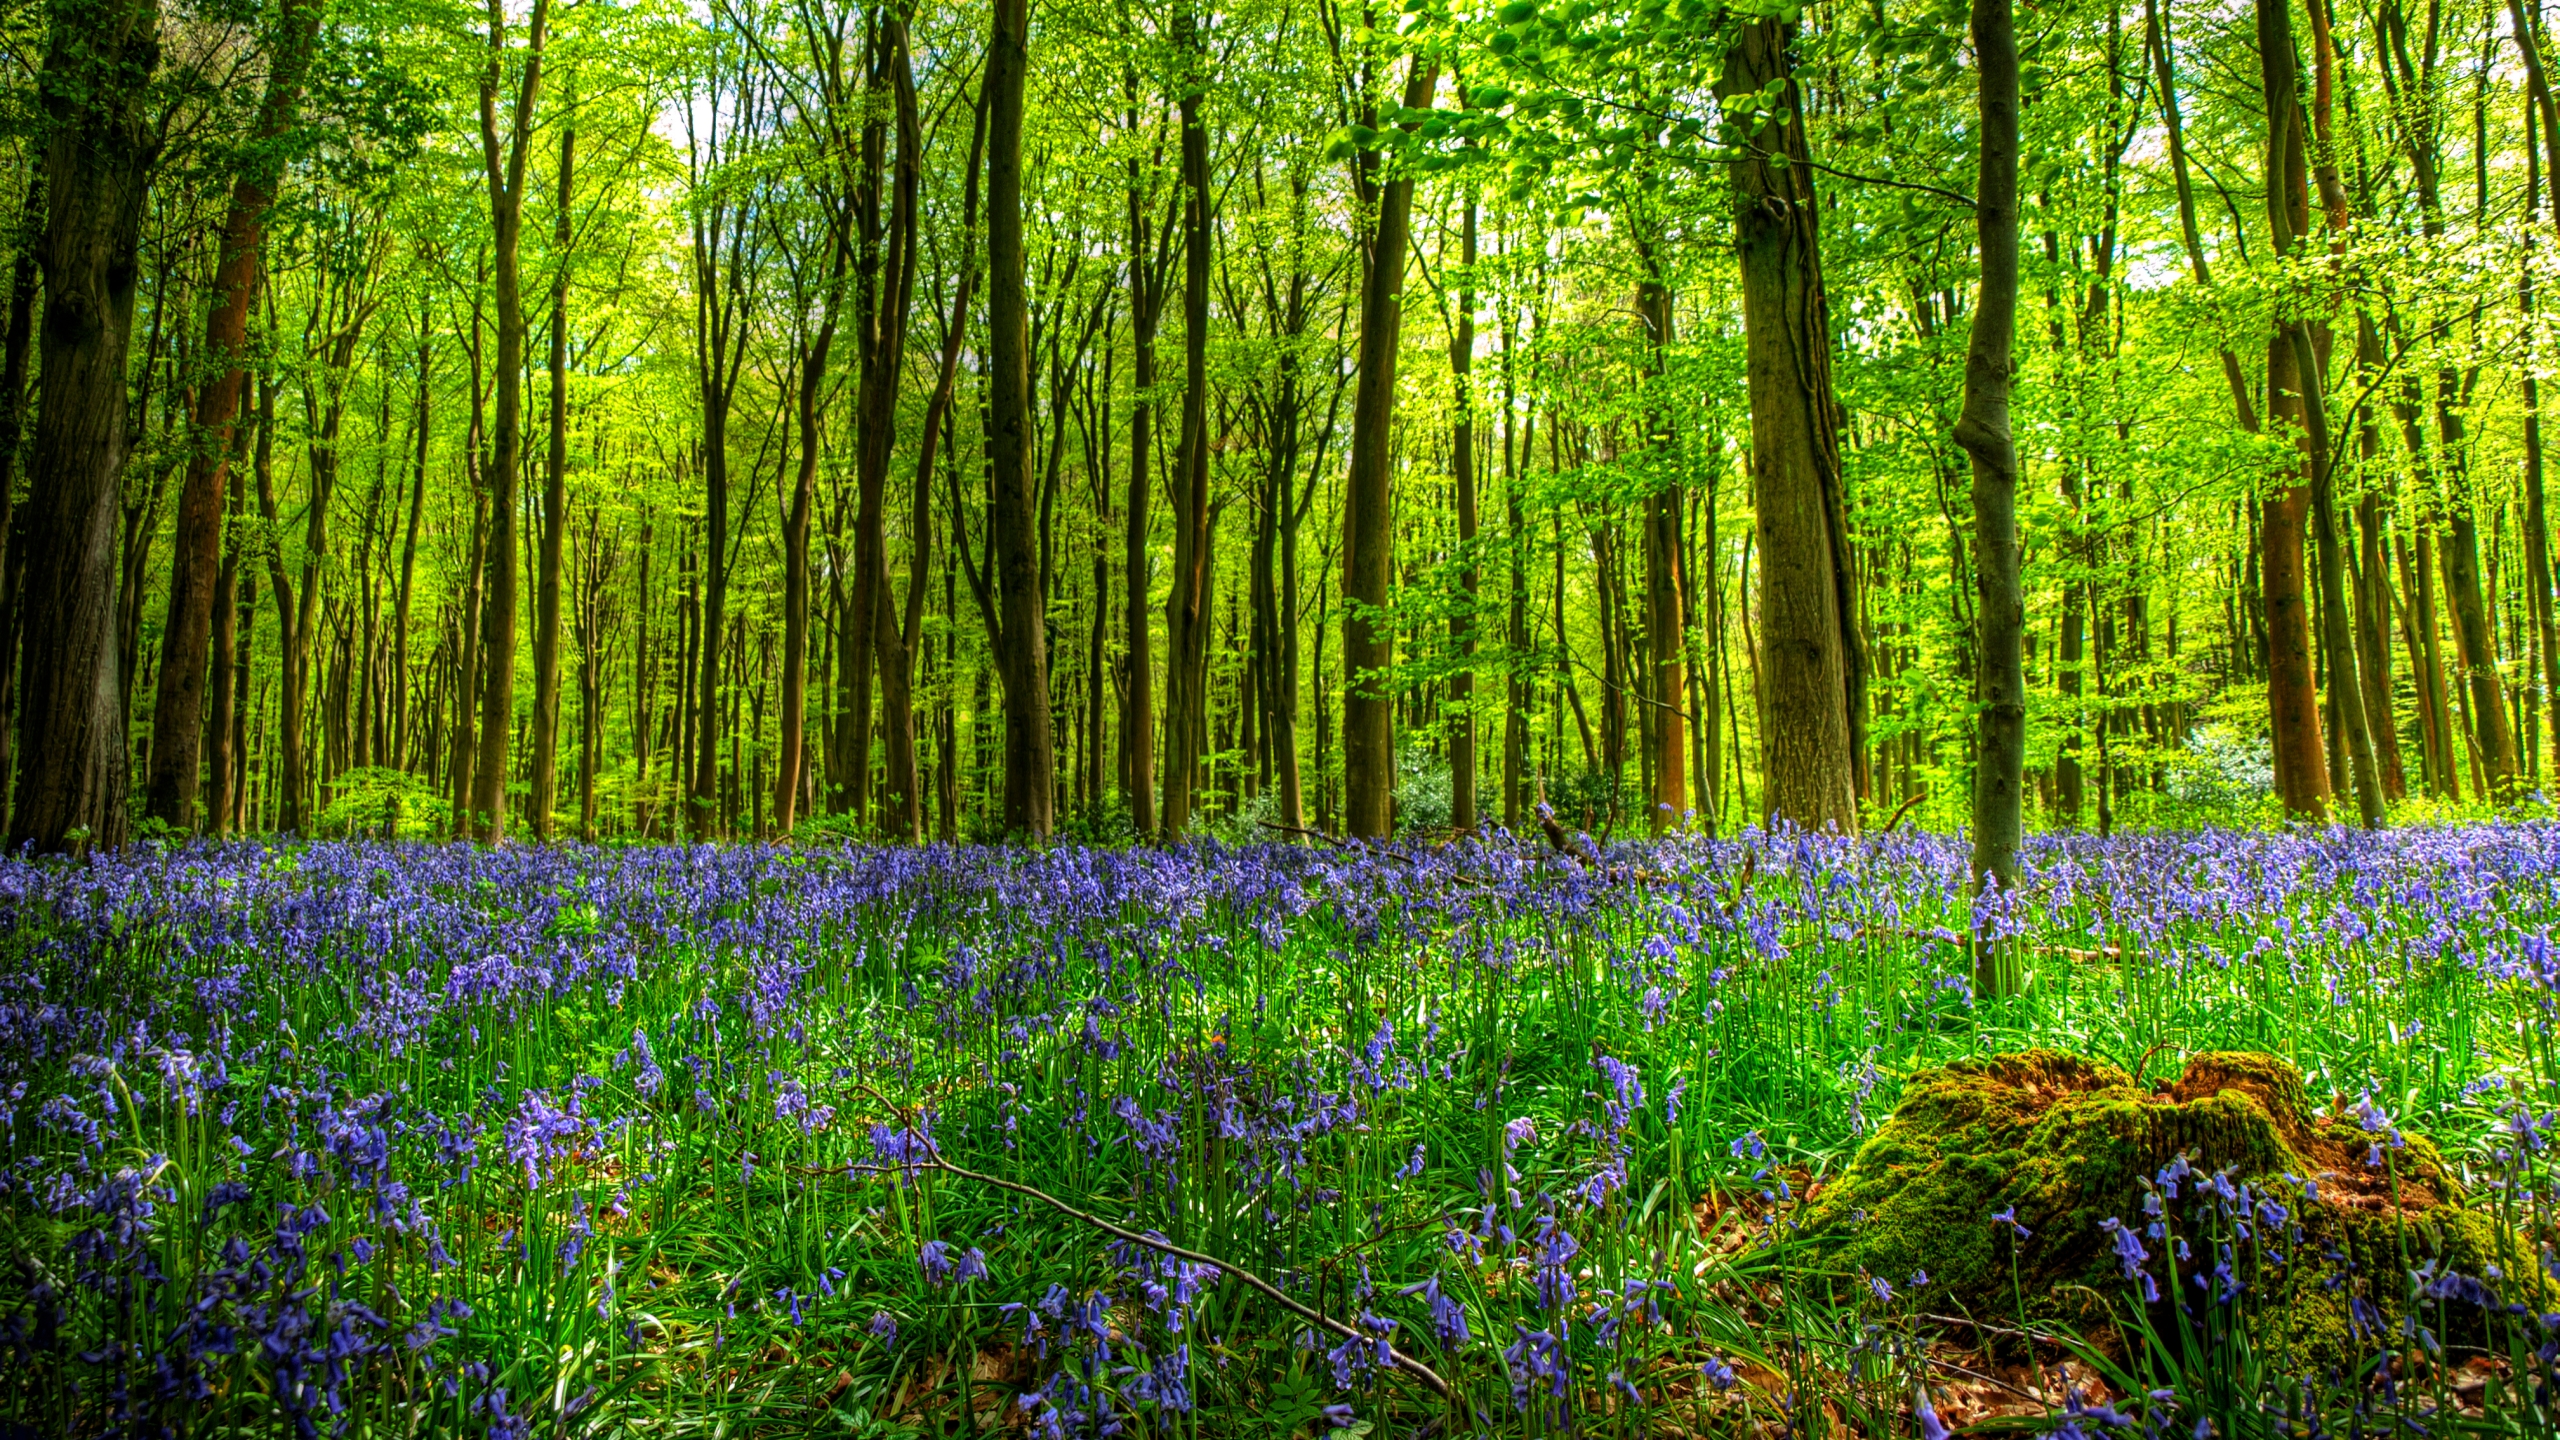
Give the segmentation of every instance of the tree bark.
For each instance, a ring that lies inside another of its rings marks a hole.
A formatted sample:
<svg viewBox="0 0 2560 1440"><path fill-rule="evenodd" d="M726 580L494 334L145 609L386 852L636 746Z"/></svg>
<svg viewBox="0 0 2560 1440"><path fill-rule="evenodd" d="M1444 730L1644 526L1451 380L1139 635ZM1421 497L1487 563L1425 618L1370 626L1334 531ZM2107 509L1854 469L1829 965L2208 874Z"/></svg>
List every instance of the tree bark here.
<svg viewBox="0 0 2560 1440"><path fill-rule="evenodd" d="M703 427L697 449L704 496L704 530L697 569L700 579L699 610L693 621L687 733L689 750L684 832L700 841L723 832L727 811L721 791L724 715L723 658L733 647L727 603L732 555L728 431L748 341L748 301L758 219L750 201L723 195L694 212L691 251L694 285L696 382ZM692 137L691 159L699 174L734 160L757 100L742 78L733 83L715 75L707 113L708 137Z"/></svg>
<svg viewBox="0 0 2560 1440"><path fill-rule="evenodd" d="M518 576L515 536L516 482L520 462L525 334L519 256L526 164L546 45L550 0L532 0L523 65L507 134L501 137L497 102L506 47L506 11L497 0L488 8L488 61L478 85L482 154L491 210L494 296L498 313L493 432L484 482L489 498L479 667L482 679L478 750L475 760L471 800L474 835L485 844L500 844L506 837L506 787L513 730Z"/></svg>
<svg viewBox="0 0 2560 1440"><path fill-rule="evenodd" d="M891 196L884 221L882 193L890 131L897 101L883 107L874 100L861 134L862 176L851 206L858 242L855 263L856 330L861 370L858 386L857 504L853 585L847 599L851 622L845 638L851 670L842 742L849 809L859 817L868 809L872 676L887 595L885 534L886 481L895 435L895 410L905 351L905 336L915 259L913 158L903 157L889 183ZM893 77L903 43L893 24L880 36L868 87L873 96L897 83Z"/></svg>
<svg viewBox="0 0 2560 1440"><path fill-rule="evenodd" d="M126 373L149 172L158 152L149 87L160 58L158 0L53 0L48 6L48 49L41 79L48 214L41 254L44 294L37 420L30 454L24 586L25 694L19 718L19 770L9 843L52 852L88 846L119 848L127 838L127 759L117 641L117 519L128 442Z"/></svg>
<svg viewBox="0 0 2560 1440"><path fill-rule="evenodd" d="M1179 149L1183 205L1184 387L1172 491L1175 550L1166 610L1168 638L1162 824L1167 836L1178 836L1189 826L1198 783L1207 709L1206 666L1210 624L1208 584L1209 505L1206 367L1210 278L1215 220L1210 191L1208 140L1202 113L1208 66L1193 12L1187 3L1174 16L1175 45L1187 69L1181 81Z"/></svg>
<svg viewBox="0 0 2560 1440"><path fill-rule="evenodd" d="M409 646L417 552L425 504L432 419L432 355L428 315L422 304L417 354L417 389L414 418L415 454L408 518L404 534L395 600L392 651L393 763L405 769L413 760Z"/></svg>
<svg viewBox="0 0 2560 1440"><path fill-rule="evenodd" d="M1394 777L1393 698L1389 687L1393 656L1392 626L1388 615L1394 544L1391 436L1413 182L1408 174L1380 180L1387 159L1377 151L1363 151L1354 161L1362 202L1375 207L1374 227L1363 248L1364 267L1353 423L1343 509L1345 832L1355 838L1378 839L1391 835ZM1403 99L1405 110L1429 106L1437 81L1436 61L1417 55L1410 63Z"/></svg>
<svg viewBox="0 0 2560 1440"><path fill-rule="evenodd" d="M2531 365L2524 370L2527 404L2526 516L2524 522L2530 608L2542 658L2544 694L2548 703L2560 705L2560 625L2555 625L2552 566L2550 560L2538 407ZM2510 0L2513 33L2526 65L2529 95L2543 148L2541 179L2550 187L2548 198L2553 225L2560 228L2560 103L2556 103L2541 49L2537 8L2530 9L2520 0ZM2560 710L2553 711L2553 770L2560 773ZM2522 292L2523 308L2531 316L2534 296L2529 277ZM2527 225L2534 223L2535 199L2527 198Z"/></svg>
<svg viewBox="0 0 2560 1440"><path fill-rule="evenodd" d="M1810 827L1857 831L1858 757L1863 748L1864 668L1847 542L1838 439L1841 421L1830 369L1831 338L1818 244L1818 212L1800 96L1788 60L1794 27L1774 18L1745 21L1724 72L1723 94L1749 94L1774 81L1780 85L1778 117L1761 119L1734 171L1739 209L1737 239L1746 332L1746 368L1752 416L1754 504L1760 562L1760 701L1764 816Z"/></svg>
<svg viewBox="0 0 2560 1440"><path fill-rule="evenodd" d="M1953 435L1971 458L1977 641L1975 774L1973 782L1971 876L1977 907L1972 939L1977 992L1987 997L2013 996L2022 984L2017 949L1982 933L1980 902L1993 891L2013 892L2018 885L2026 719L2023 649L2024 612L2016 512L2017 468L2009 414L2018 287L2019 67L2012 0L1973 0L1971 28L1977 63L1980 121L1976 215L1980 276L1966 359L1964 404Z"/></svg>
<svg viewBox="0 0 2560 1440"><path fill-rule="evenodd" d="M1032 434L1022 202L1022 135L1028 62L1029 0L994 0L985 86L989 93L988 219L991 513L1000 595L999 669L1005 714L1004 819L1008 832L1044 840L1054 827L1054 769L1037 508L1030 466Z"/></svg>
<svg viewBox="0 0 2560 1440"><path fill-rule="evenodd" d="M1474 706L1480 573L1476 553L1480 525L1476 459L1473 359L1476 342L1474 268L1477 262L1479 209L1475 195L1468 195L1462 219L1459 280L1450 350L1455 417L1451 435L1451 466L1457 513L1459 598L1450 626L1456 665L1450 681L1450 706L1455 720L1450 742L1453 828L1464 834L1478 829L1478 729Z"/></svg>
<svg viewBox="0 0 2560 1440"><path fill-rule="evenodd" d="M2213 283L2209 261L2203 248L2179 102L2168 18L2158 0L2146 0L2146 41L2151 53L2160 98L2167 152L2171 163L2183 244L2193 278L2200 289L2211 290ZM2225 345L2218 353L2234 404L2236 417L2244 430L2256 434L2261 423L2239 357Z"/></svg>
<svg viewBox="0 0 2560 1440"><path fill-rule="evenodd" d="M1687 701L1684 547L1682 533L1684 489L1678 478L1678 451L1662 387L1668 386L1668 349L1674 338L1674 295L1664 271L1665 262L1652 242L1639 241L1637 249L1646 274L1638 286L1636 313L1645 333L1648 375L1658 394L1648 405L1648 447L1661 471L1643 509L1647 635L1650 673L1642 690L1653 749L1647 821L1653 833L1686 828Z"/></svg>
<svg viewBox="0 0 2560 1440"><path fill-rule="evenodd" d="M468 839L472 833L473 769L477 754L475 719L480 698L479 674L482 595L486 576L485 553L488 542L489 489L483 474L487 389L484 383L485 335L484 315L486 252L475 256L473 307L467 363L471 407L463 445L464 468L471 487L472 517L459 590L459 614L451 640L455 658L449 759L452 839Z"/></svg>
<svg viewBox="0 0 2560 1440"><path fill-rule="evenodd" d="M786 836L795 826L806 763L806 695L811 597L809 554L811 518L824 439L821 402L839 315L842 289L853 257L851 226L866 222L859 199L850 208L821 184L820 203L826 210L828 264L822 278L817 322L801 349L795 402L799 450L783 526L784 622L779 748L775 786L775 831ZM851 786L834 800L858 811L859 792L867 767L860 747L867 736L869 647L859 643L870 615L863 587L878 585L878 494L870 463L876 425L870 335L859 338L864 368L858 387L856 584L851 625L838 660L841 680L850 680L855 701L847 706L839 747L851 746L850 763L839 767ZM841 102L832 83L840 55L827 56L830 112ZM857 325L866 325L871 301L866 292ZM866 126L865 157L872 154ZM887 437L876 442L885 453Z"/></svg>
<svg viewBox="0 0 2560 1440"><path fill-rule="evenodd" d="M1127 161L1128 286L1132 328L1132 390L1129 467L1123 514L1125 616L1119 778L1135 832L1144 838L1156 833L1152 636L1149 616L1152 477L1158 327L1165 294L1164 258L1151 252L1144 162L1134 154ZM1134 134L1140 122L1135 74L1126 74L1127 97L1126 128Z"/></svg>
<svg viewBox="0 0 2560 1440"><path fill-rule="evenodd" d="M888 747L887 829L894 836L921 841L925 832L925 774L919 759L913 696L917 663L927 649L922 627L932 565L932 476L952 403L977 267L964 261L956 284L935 383L921 429L911 498L909 574L900 624L878 627L884 729ZM960 256L974 256L987 111L983 99L977 110L965 173ZM902 163L921 167L921 139L911 72L902 61L901 84Z"/></svg>
<svg viewBox="0 0 2560 1440"><path fill-rule="evenodd" d="M571 216L577 131L564 116L559 142L552 260L556 268L550 286L547 437L537 583L534 658L536 694L531 724L533 752L529 807L536 836L547 841L553 837L556 807L560 695L559 663L564 532L567 524L567 310L574 229ZM573 101L563 105L574 113Z"/></svg>
<svg viewBox="0 0 2560 1440"><path fill-rule="evenodd" d="M2288 814L2304 819L2326 819L2330 792L2314 671L2304 541L2312 495L2306 460L2299 458L2271 473L2260 501L2260 574L2267 635L2268 697L2276 788ZM2265 190L2269 222L2280 242L2308 226L2300 146L2294 127L2293 51L2288 6L2281 0L2257 0L2256 12L2267 135ZM2305 380L2289 327L2280 322L2268 344L2266 406L2272 424L2306 437Z"/></svg>
<svg viewBox="0 0 2560 1440"><path fill-rule="evenodd" d="M2267 638L2268 689L2276 787L2288 815L2315 820L2326 818L2330 787L2324 756L2319 703L2314 676L2304 544L2311 495L2297 462L2268 476L2272 491L2260 501L2260 572ZM2300 431L2305 422L2299 361L2288 334L2280 331L2270 339L2267 360L2267 407L2273 423Z"/></svg>
<svg viewBox="0 0 2560 1440"><path fill-rule="evenodd" d="M234 183L220 238L202 361L212 375L196 392L194 425L179 502L152 736L146 812L171 827L194 828L202 821L197 811L209 655L233 427L242 409L248 321L260 282L265 219L283 169L277 144L295 118L324 0L281 0L267 78L249 154Z"/></svg>
<svg viewBox="0 0 2560 1440"><path fill-rule="evenodd" d="M2296 393L2281 394L2270 369L2270 408L2297 415L2302 422L2302 469L2316 530L2321 598L2322 643L2329 672L2329 708L2343 734L2360 817L2368 828L2382 824L2382 796L2358 673L2360 666L2344 584L2344 562L2333 491L2334 457L2327 416L2322 351L2304 318L2285 314L2279 301L2277 342L2291 350ZM2268 122L2266 203L2275 254L2288 257L2302 249L2309 233L2308 165L2289 0L2257 0L2262 84ZM2299 722L2304 713L2297 693L2277 698L2271 685L2271 706L2280 722ZM2299 748L2303 737L2278 728L2278 749L2298 762L2316 752ZM2290 537L2293 569L2300 568L2299 532ZM2317 710L2311 709L2312 745L2318 745ZM2301 677L2279 672L2284 683L2308 682L2307 670ZM2330 778L2324 759L2319 773L2324 791ZM2279 571L2271 556L2269 574Z"/></svg>
<svg viewBox="0 0 2560 1440"><path fill-rule="evenodd" d="M7 778L12 772L12 747L16 737L15 709L19 651L20 579L27 557L15 498L27 409L29 366L33 351L40 273L38 263L47 221L47 187L41 146L32 148L17 230L10 235L16 254L12 263L5 337L0 337L0 832L5 832L9 807Z"/></svg>
<svg viewBox="0 0 2560 1440"><path fill-rule="evenodd" d="M246 489L238 460L243 427L235 426L227 489L224 536L214 588L210 633L210 668L205 743L205 828L217 835L233 828L238 751L234 744L236 697L245 673L245 658L238 634L242 609L239 590L242 545L228 523L241 517Z"/></svg>

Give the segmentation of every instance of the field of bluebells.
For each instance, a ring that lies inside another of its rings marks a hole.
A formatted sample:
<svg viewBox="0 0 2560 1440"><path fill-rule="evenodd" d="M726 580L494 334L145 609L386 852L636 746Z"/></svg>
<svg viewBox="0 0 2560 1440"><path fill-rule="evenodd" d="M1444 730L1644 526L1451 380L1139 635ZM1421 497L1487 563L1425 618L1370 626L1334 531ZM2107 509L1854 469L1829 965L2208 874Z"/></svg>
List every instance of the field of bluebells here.
<svg viewBox="0 0 2560 1440"><path fill-rule="evenodd" d="M2501 1307L2479 1279L2412 1270L2410 1290L2437 1308L2369 1331L2366 1369L2312 1379L2255 1372L2251 1355L2046 1338L2009 1357L1938 1314L1925 1276L1834 1273L1789 1220L1889 1112L1912 1074L1963 1057L2054 1046L2139 1071L2152 1056L2238 1048L2283 1054L2381 1134L2421 1131L2535 1237L2560 1071L2554 1049L2560 827L2520 824L2396 831L2051 838L2033 844L2026 885L1981 921L2028 956L2029 993L1995 1006L1970 993L1961 841L1913 834L1669 842L1580 858L1509 842L1415 849L583 848L237 843L0 867L0 1434L1131 1436L1937 1434L1964 1422L1946 1395L2007 1393L2009 1425L2083 1437L2552 1431L2539 1317L2511 1316L2504 1359L2457 1368L2444 1306ZM2147 1251L2126 1217L2128 1291L2187 1215L2155 1203ZM2201 1226L2251 1220L2190 1183Z"/></svg>

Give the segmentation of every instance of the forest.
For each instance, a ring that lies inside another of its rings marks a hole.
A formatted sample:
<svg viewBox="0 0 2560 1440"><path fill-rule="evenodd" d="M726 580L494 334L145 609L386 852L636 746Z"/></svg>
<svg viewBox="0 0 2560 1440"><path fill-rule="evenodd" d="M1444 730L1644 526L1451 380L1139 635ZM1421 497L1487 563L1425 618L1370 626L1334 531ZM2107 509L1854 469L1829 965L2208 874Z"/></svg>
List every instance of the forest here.
<svg viewBox="0 0 2560 1440"><path fill-rule="evenodd" d="M684 0L0 0L0 1434L74 1437L1487 1440L2297 1440L2325 1436L2560 1438L2560 835L2541 767L2560 763L2542 404L2560 290L2560 109L2542 0Z"/></svg>
<svg viewBox="0 0 2560 1440"><path fill-rule="evenodd" d="M538 4L487 10L355 0L189 7L69 0L14 10L6 53L13 258L0 392L12 838L207 833L636 837L1385 834L1561 820L1592 833L1971 822L1978 776L2017 789L2026 828L2465 813L2538 795L2554 649L2538 387L2560 171L2538 10L2489 4L2041 6L2008 30L2016 105L1988 108L1965 6L1737 10L1694 3L1236 7Z"/></svg>

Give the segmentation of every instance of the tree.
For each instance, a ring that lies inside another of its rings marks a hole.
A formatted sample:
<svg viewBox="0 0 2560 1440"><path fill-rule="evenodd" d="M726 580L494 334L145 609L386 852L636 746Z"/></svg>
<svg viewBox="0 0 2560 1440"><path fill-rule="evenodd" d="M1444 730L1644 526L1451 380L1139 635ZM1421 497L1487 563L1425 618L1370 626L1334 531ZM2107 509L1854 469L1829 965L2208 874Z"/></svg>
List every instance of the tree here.
<svg viewBox="0 0 2560 1440"><path fill-rule="evenodd" d="M47 9L48 42L40 88L48 207L41 252L44 298L37 419L33 435L25 518L24 697L17 748L21 763L8 832L11 843L48 851L123 844L129 829L127 751L115 625L119 605L116 536L122 473L129 447L126 376L147 182L160 139L147 108L162 49L158 0L52 0Z"/></svg>
<svg viewBox="0 0 2560 1440"><path fill-rule="evenodd" d="M490 212L497 339L494 367L495 412L484 479L489 498L481 633L479 738L470 803L474 835L486 844L505 840L509 748L514 727L515 646L517 613L516 483L522 440L522 387L526 333L521 294L520 245L527 162L548 34L550 0L533 0L519 73L502 135L499 107L508 47L504 0L490 0L487 24L488 57L478 85L481 149Z"/></svg>
<svg viewBox="0 0 2560 1440"><path fill-rule="evenodd" d="M756 212L756 179L738 172L762 98L749 77L742 40L715 33L706 69L707 86L699 128L688 110L688 164L695 187L690 250L695 344L692 359L701 430L696 449L703 495L702 591L694 632L694 684L690 725L692 761L685 794L685 829L697 839L711 838L723 829L719 789L724 702L722 658L729 641L728 595L732 570L730 424L748 354L750 300L760 273L762 217Z"/></svg>
<svg viewBox="0 0 2560 1440"><path fill-rule="evenodd" d="M542 840L553 838L559 757L560 691L559 664L563 572L563 545L568 522L568 313L574 228L572 216L577 136L574 100L564 100L558 143L547 366L547 443L539 534L534 657L535 701L530 725L533 750L529 808L535 834Z"/></svg>
<svg viewBox="0 0 2560 1440"><path fill-rule="evenodd" d="M2026 731L2026 700L2023 659L2024 612L2016 515L2017 466L2009 413L2019 275L2019 62L2012 0L1973 0L1971 26L1979 85L1979 172L1974 203L1980 276L1966 357L1964 406L1954 436L1971 458L1978 632L1977 738L1973 786L1971 871L1977 918L1972 940L1979 994L2010 996L2020 985L2014 948L1995 944L1981 931L1980 906L1991 893L2017 890Z"/></svg>
<svg viewBox="0 0 2560 1440"><path fill-rule="evenodd" d="M1189 824L1207 718L1210 541L1207 359L1210 322L1210 282L1216 226L1204 115L1207 57L1197 13L1186 0L1174 16L1174 47L1183 67L1178 80L1180 179L1182 203L1184 366L1181 417L1171 491L1175 540L1172 582L1166 602L1168 692L1164 720L1165 749L1162 827L1178 836Z"/></svg>
<svg viewBox="0 0 2560 1440"><path fill-rule="evenodd" d="M1733 166L1752 427L1753 492L1760 571L1760 710L1764 813L1808 827L1857 831L1865 684L1839 452L1840 416L1832 381L1829 306L1820 259L1819 218L1803 105L1789 57L1795 26L1775 18L1753 18L1740 23L1719 91L1738 114L1744 158ZM1776 98L1765 111L1747 101L1765 92Z"/></svg>
<svg viewBox="0 0 2560 1440"><path fill-rule="evenodd" d="M806 765L806 679L810 621L810 527L825 436L821 408L846 278L853 259L855 216L848 213L842 173L849 137L844 134L846 21L803 10L803 40L818 89L802 106L805 142L815 163L810 197L817 217L816 254L795 257L793 295L799 301L815 285L816 320L799 326L796 407L799 454L783 526L784 616L780 742L774 805L776 831L788 834L796 821ZM873 554L877 504L869 462L876 423L869 398L870 366L866 363L863 400L859 402L864 513L857 523L855 621L844 642L852 676L867 676L868 648L859 643L870 588L877 586ZM876 121L861 128L866 183L876 190L878 169L872 139L879 127ZM865 225L865 309L857 323L868 317L872 236ZM867 691L857 678L853 690L866 699L846 706L851 714L868 715ZM844 729L857 747L867 727L855 722ZM841 792L830 799L850 805L856 795ZM866 766L850 766L856 785Z"/></svg>
<svg viewBox="0 0 2560 1440"><path fill-rule="evenodd" d="M1344 640L1343 758L1345 782L1345 831L1356 838L1383 838L1391 834L1395 759L1392 702L1393 632L1388 608L1394 534L1391 440L1395 409L1395 381L1414 180L1409 171L1389 171L1385 153L1369 148L1354 156L1355 176L1362 208L1375 216L1363 247L1360 332L1348 470L1345 483L1343 560ZM1409 60L1402 109L1412 113L1430 105L1438 78L1437 62L1425 52Z"/></svg>
<svg viewBox="0 0 2560 1440"><path fill-rule="evenodd" d="M1477 772L1477 726L1473 706L1479 574L1475 552L1479 531L1472 368L1475 343L1475 267L1477 263L1479 213L1475 196L1464 200L1459 261L1461 272L1450 342L1453 419L1451 430L1450 468L1456 505L1456 536L1459 549L1459 597L1450 623L1456 666L1449 686L1455 731L1450 742L1452 826L1465 833L1478 827Z"/></svg>
<svg viewBox="0 0 2560 1440"><path fill-rule="evenodd" d="M994 0L985 82L989 107L987 167L990 528L997 555L1001 621L996 640L1006 719L1002 818L1009 833L1044 839L1054 826L1054 767L1037 513L1031 471L1029 344L1023 254L1022 139L1029 42L1028 0Z"/></svg>
<svg viewBox="0 0 2560 1440"><path fill-rule="evenodd" d="M194 828L204 820L196 811L205 723L206 681L222 546L224 507L233 432L246 392L248 323L258 292L266 222L286 160L281 145L294 122L325 0L279 0L269 47L268 72L253 135L239 165L221 231L203 348L212 377L197 390L193 437L179 501L153 724L146 813L165 825Z"/></svg>

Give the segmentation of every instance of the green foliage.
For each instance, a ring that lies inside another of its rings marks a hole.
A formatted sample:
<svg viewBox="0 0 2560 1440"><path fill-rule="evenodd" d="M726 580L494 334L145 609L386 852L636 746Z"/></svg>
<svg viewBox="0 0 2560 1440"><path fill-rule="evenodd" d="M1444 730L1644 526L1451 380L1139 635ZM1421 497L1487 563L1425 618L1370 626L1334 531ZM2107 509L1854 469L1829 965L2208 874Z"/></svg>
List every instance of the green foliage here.
<svg viewBox="0 0 2560 1440"><path fill-rule="evenodd" d="M426 778L408 771L386 767L362 767L341 773L328 803L318 816L317 833L342 836L365 836L383 839L429 839L441 837L448 828L450 797Z"/></svg>
<svg viewBox="0 0 2560 1440"><path fill-rule="evenodd" d="M1399 832L1423 835L1447 831L1452 823L1454 801L1451 772L1446 760L1419 746L1409 746L1398 762L1394 802L1395 823Z"/></svg>

